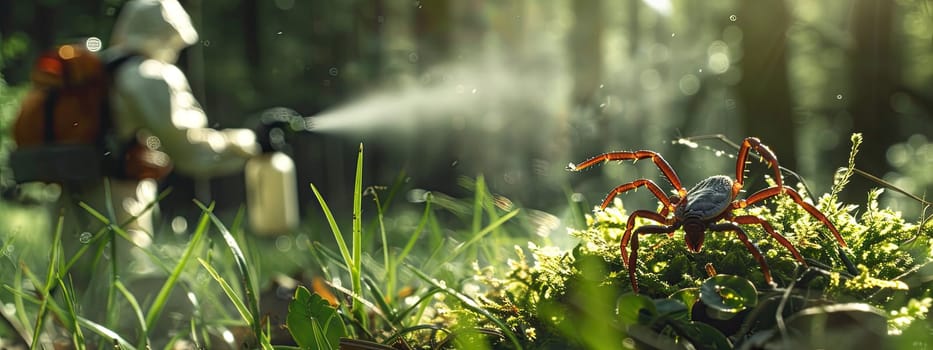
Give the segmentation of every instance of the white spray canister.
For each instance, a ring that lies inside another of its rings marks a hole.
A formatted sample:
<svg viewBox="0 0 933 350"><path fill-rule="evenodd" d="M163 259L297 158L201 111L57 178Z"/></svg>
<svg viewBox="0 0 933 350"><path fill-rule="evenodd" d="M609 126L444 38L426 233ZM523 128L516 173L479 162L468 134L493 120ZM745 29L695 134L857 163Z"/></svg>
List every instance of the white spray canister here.
<svg viewBox="0 0 933 350"><path fill-rule="evenodd" d="M250 227L256 234L268 236L288 233L296 230L299 220L295 165L292 159L283 152L269 152L254 157L248 160L245 169L248 216Z"/></svg>

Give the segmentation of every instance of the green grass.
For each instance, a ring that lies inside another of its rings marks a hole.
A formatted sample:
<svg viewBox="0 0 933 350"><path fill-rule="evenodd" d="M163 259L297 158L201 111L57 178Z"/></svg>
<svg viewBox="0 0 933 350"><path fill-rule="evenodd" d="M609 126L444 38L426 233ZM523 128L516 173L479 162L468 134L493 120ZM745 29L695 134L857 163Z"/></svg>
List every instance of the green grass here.
<svg viewBox="0 0 933 350"><path fill-rule="evenodd" d="M275 248L271 241L250 236L242 226L242 210L227 222L211 206L196 202L203 212L196 226L180 240L171 236L159 248L145 251L166 276L148 299L134 293L132 278L111 273L106 288L106 319L91 321L80 303L89 291L75 289L68 275L82 254L109 254L106 243L129 240L122 227L94 208L85 207L89 216L105 224L74 257L65 257L60 246L61 222L49 231L51 248L40 250L45 240L24 241L5 234L0 250L23 246L0 261L9 267L0 296L17 310L8 320L22 330L23 341L35 347L48 346L43 336L50 325L64 330L76 349L116 346L127 349L170 346L171 341L186 339L208 349L240 330L233 343L237 347L272 349L310 349L349 346L378 349L404 344L413 348L523 349L572 347L617 349L620 342L677 346L688 343L696 347L734 345L757 336L768 342L784 341L772 320L787 320L788 327L800 327L794 313L827 303L865 305L885 327L884 345L930 341L928 315L933 299L931 252L933 233L930 222L912 222L877 204L881 192L871 192L862 207L840 202L832 193L815 198L815 204L832 218L850 245L849 256L861 269L858 275L847 274L830 236L793 202L783 197L746 211L764 217L788 237L811 262L812 269L802 269L784 249L754 227L748 230L767 258L779 287L766 289L756 263L734 238L710 234L702 254L686 253L681 232L671 237L644 237L637 273L642 289L640 295L631 294L627 273L619 262L619 239L628 211L620 205L587 214L568 191L569 218L577 245L560 247L534 234L534 223L527 210L504 204L491 192L482 176L461 182L472 194L464 199L425 191L414 204L392 201L405 185L399 180L392 187L364 186L362 179L364 161L362 144L357 159L351 208L331 208L314 183L308 186L323 210L308 218L321 224L302 228L312 239L287 252ZM285 315L288 333L277 332L263 304L265 287L274 273L292 274L296 271L309 278L296 290ZM165 320L178 292L190 298L191 312L176 324L175 335L168 340L158 325ZM704 267L708 262L725 276L709 277ZM100 258L108 271L119 271L113 259ZM696 308L706 308L715 320L703 319ZM22 213L4 212L0 217L12 221ZM844 185L845 176L838 178L834 193ZM291 270L274 270L291 264Z"/></svg>

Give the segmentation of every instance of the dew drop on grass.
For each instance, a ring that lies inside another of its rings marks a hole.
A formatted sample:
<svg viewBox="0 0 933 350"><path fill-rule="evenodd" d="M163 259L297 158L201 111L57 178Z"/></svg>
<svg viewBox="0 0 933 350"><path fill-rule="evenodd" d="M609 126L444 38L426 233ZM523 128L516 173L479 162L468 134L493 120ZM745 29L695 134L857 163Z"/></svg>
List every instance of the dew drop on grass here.
<svg viewBox="0 0 933 350"><path fill-rule="evenodd" d="M88 244L90 241L92 237L92 234L89 232L84 231L86 232L82 232L79 237L79 242L83 244Z"/></svg>
<svg viewBox="0 0 933 350"><path fill-rule="evenodd" d="M676 143L687 146L687 147L692 148L698 148L698 143L692 141L687 139L681 138L677 140Z"/></svg>

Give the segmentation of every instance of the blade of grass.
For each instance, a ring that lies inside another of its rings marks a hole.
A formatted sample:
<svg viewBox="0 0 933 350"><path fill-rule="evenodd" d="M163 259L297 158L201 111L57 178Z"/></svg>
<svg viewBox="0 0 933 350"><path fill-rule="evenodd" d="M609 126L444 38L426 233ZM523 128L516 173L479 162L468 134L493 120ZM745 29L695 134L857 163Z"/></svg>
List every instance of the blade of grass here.
<svg viewBox="0 0 933 350"><path fill-rule="evenodd" d="M148 249L140 246L136 244L134 239L124 230L120 227L127 225L135 220L136 216L123 222L120 226L112 225L112 222L99 212L85 203L80 201L79 205L88 213L105 225L95 233L90 240L79 249L64 267L62 271L68 271L86 251L86 250L95 245L96 242L106 236L112 231L139 250L147 255L150 259L153 262L166 273L170 273L171 269L157 256Z"/></svg>
<svg viewBox="0 0 933 350"><path fill-rule="evenodd" d="M574 200L574 194L569 186L564 186L564 191L566 200L570 209L570 221L574 224L568 226L578 228L582 228L586 227L585 211L581 204L584 202Z"/></svg>
<svg viewBox="0 0 933 350"><path fill-rule="evenodd" d="M483 208L483 204L486 192L484 179L482 175L479 175L475 181L473 212L471 232L477 232L481 229L483 214L482 216Z"/></svg>
<svg viewBox="0 0 933 350"><path fill-rule="evenodd" d="M313 242L309 242L309 248L315 253L324 272L328 280L332 279L333 276L331 276L325 264L324 259L335 262L338 268L342 271L349 273L349 267L343 264L341 255L320 243L320 242L315 241Z"/></svg>
<svg viewBox="0 0 933 350"><path fill-rule="evenodd" d="M74 344L77 349L86 349L84 336L78 323L76 308L76 302L73 297L73 287L66 286L63 279L58 279L58 282L64 302L68 309L66 315L69 316L69 322L75 326L72 330L72 337Z"/></svg>
<svg viewBox="0 0 933 350"><path fill-rule="evenodd" d="M27 329L28 325L33 324L29 321L23 300L22 295L18 293L14 293L14 304L16 308L16 312L22 328L21 334L22 334L24 342L26 342L32 339L31 331ZM13 289L17 291L22 291L23 289L22 283L23 277L23 269L16 269Z"/></svg>
<svg viewBox="0 0 933 350"><path fill-rule="evenodd" d="M181 258L157 295L146 316L146 329L151 329L160 316L161 312L168 300L169 295L191 257L196 248L199 244L208 229L209 212L214 209L212 204L202 215L196 229Z"/></svg>
<svg viewBox="0 0 933 350"><path fill-rule="evenodd" d="M419 312L410 318L417 321L421 319L423 314L427 307L430 303L425 302L432 299L434 294L435 294L441 290L432 287L416 301L411 305L407 308L400 312L398 312L398 318L401 319L406 317L414 311L418 310Z"/></svg>
<svg viewBox="0 0 933 350"><path fill-rule="evenodd" d="M327 220L344 261L344 264L348 270L354 266L353 259L332 213L322 196L313 183L309 185L317 198Z"/></svg>
<svg viewBox="0 0 933 350"><path fill-rule="evenodd" d="M377 221L382 242L383 260L383 264L385 271L386 289L391 293L395 287L395 270L389 256L389 246L387 241L382 208L377 191L374 188L370 187L368 191L372 194L374 202L376 206L377 214Z"/></svg>
<svg viewBox="0 0 933 350"><path fill-rule="evenodd" d="M130 350L137 350L133 346L116 332L104 326L79 316L77 318L80 325L99 335L114 341L119 348Z"/></svg>
<svg viewBox="0 0 933 350"><path fill-rule="evenodd" d="M245 296L247 306L253 317L251 324L255 335L259 341L260 345L265 349L271 348L269 341L269 334L262 331L262 321L259 307L258 290L256 280L252 271L239 244L231 233L219 218L210 211L204 211L211 221L218 230L234 257L235 264L239 270ZM204 210L209 209L195 199L195 203Z"/></svg>
<svg viewBox="0 0 933 350"><path fill-rule="evenodd" d="M3 287L15 295L20 297L24 301L38 306L44 302L40 298L28 293L21 290L17 290L7 285ZM67 320L64 316L64 310L60 307L57 304L53 299L48 302L48 310L52 312L57 318ZM27 278L34 277L35 274L27 273Z"/></svg>
<svg viewBox="0 0 933 350"><path fill-rule="evenodd" d="M417 276L428 284L457 299L468 309L481 315L496 325L511 342L516 349L523 349L517 337L505 323L490 313L482 307L474 300L467 296L449 287L438 282L420 270L410 265L404 265Z"/></svg>
<svg viewBox="0 0 933 350"><path fill-rule="evenodd" d="M53 238L51 251L49 255L49 262L45 284L40 293L42 297L42 302L36 317L36 325L31 344L31 348L37 348L47 309L46 310L51 288L58 283L58 278L56 275L57 259L59 254L61 238L64 221L64 216L59 216ZM21 265L25 273L30 274L29 270L25 268L25 264ZM36 278L32 277L35 286L40 286Z"/></svg>
<svg viewBox="0 0 933 350"><path fill-rule="evenodd" d="M240 314L241 318L246 321L249 326L253 326L254 319L253 315L236 292L218 272L206 261L200 258L196 258L199 262L208 272L211 276L220 286Z"/></svg>
<svg viewBox="0 0 933 350"><path fill-rule="evenodd" d="M485 210L490 222L494 222L501 217L497 211L497 205L495 196L488 190L484 177L480 176L477 180L477 190L481 190L483 193L483 200L481 205ZM497 244L486 244L481 246L487 257L495 257L496 255L492 248L499 246L504 246ZM492 235L500 237L501 227L497 227L491 231Z"/></svg>
<svg viewBox="0 0 933 350"><path fill-rule="evenodd" d="M361 280L362 266L362 215L361 211L362 193L363 146L360 142L359 148L354 186L353 201L352 240L353 253L352 257L354 265L351 271L351 283L353 291L356 295L362 296L362 284ZM367 318L357 298L354 298L351 310L357 313L360 320L363 324L365 329Z"/></svg>
<svg viewBox="0 0 933 350"><path fill-rule="evenodd" d="M424 211L418 225L406 244L401 253L399 253L395 260L397 264L403 262L418 241L429 220L431 211L431 197L429 194L426 198Z"/></svg>
<svg viewBox="0 0 933 350"><path fill-rule="evenodd" d="M67 323L71 319L66 316L66 312L59 306L55 300L51 298L49 292L50 288L46 287L36 291L39 295L35 297L19 290L13 292L18 293L21 297L39 306L40 310L36 316L36 325L33 331L33 337L30 349L35 349L44 327L47 312L51 311L63 324L66 329L74 329L76 325ZM42 283L36 275L23 263L20 267L28 280L35 286L42 286Z"/></svg>
<svg viewBox="0 0 933 350"><path fill-rule="evenodd" d="M379 290L375 282L371 279L365 276L363 281L370 290L373 295L373 298L381 311L382 314L384 314L386 319L391 322L388 325L394 327L394 322L398 322L396 316L392 308L387 302L388 298Z"/></svg>
<svg viewBox="0 0 933 350"><path fill-rule="evenodd" d="M140 329L140 334L138 348L145 348L149 347L148 330L146 323L145 317L135 297L125 286L119 279L116 283L115 287L126 299L134 313Z"/></svg>
<svg viewBox="0 0 933 350"><path fill-rule="evenodd" d="M481 230L475 233L471 239L457 247L451 254L447 255L443 261L445 263L452 261L457 256L464 251L468 247L474 244L483 238L488 234L515 216L520 212L520 209L515 209L496 220L485 227Z"/></svg>

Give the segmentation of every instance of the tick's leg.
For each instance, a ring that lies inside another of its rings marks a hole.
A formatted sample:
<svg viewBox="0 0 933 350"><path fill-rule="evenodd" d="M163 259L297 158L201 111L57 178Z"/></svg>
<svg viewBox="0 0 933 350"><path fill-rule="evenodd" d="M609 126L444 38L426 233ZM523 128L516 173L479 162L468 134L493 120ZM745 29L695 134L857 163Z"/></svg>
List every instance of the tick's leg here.
<svg viewBox="0 0 933 350"><path fill-rule="evenodd" d="M758 248L750 242L747 235L743 229L734 223L727 222L708 226L710 231L721 231L719 232L731 231L735 233L755 258L757 260L764 275L765 281L768 285L773 285L773 283L769 267L765 259Z"/></svg>
<svg viewBox="0 0 933 350"><path fill-rule="evenodd" d="M847 247L846 243L837 229L824 214L820 212L817 208L803 200L801 195L796 191L788 186L784 186L783 192L790 196L796 203L806 210L809 214L822 223L830 230L839 244L843 247ZM733 205L734 208L743 208L747 206L781 194L781 189L774 187L770 187L759 191L747 197L747 199L735 201Z"/></svg>
<svg viewBox="0 0 933 350"><path fill-rule="evenodd" d="M650 158L669 181L678 192L679 197L683 198L686 194L686 190L682 185L681 181L668 162L659 154L653 151L645 150L638 151L626 151L610 152L601 154L586 160L578 164L570 163L567 170L578 171L591 166L605 162L619 160L617 161L629 160L636 161L642 159Z"/></svg>
<svg viewBox="0 0 933 350"><path fill-rule="evenodd" d="M602 203L600 208L605 209L615 197L630 190L634 190L640 187L647 187L664 206L663 216L674 210L674 206L670 199L657 184L650 180L646 179L640 179L618 186L609 192L609 193Z"/></svg>
<svg viewBox="0 0 933 350"><path fill-rule="evenodd" d="M807 267L807 264L797 249L782 235L774 230L773 226L765 220L757 216L749 215L744 215L740 216L736 216L730 220L738 224L758 224L783 246L789 250L798 262Z"/></svg>
<svg viewBox="0 0 933 350"><path fill-rule="evenodd" d="M639 217L649 219L662 224L669 225L671 224L670 220L658 213L646 210L637 210L630 214L626 225L626 229L620 244L620 250L623 264L627 264L628 259L626 256L626 248L631 238L635 223L635 219ZM678 227L674 225L674 229L668 233L672 233Z"/></svg>
<svg viewBox="0 0 933 350"><path fill-rule="evenodd" d="M767 162L769 167L773 169L776 183L779 190L783 187L782 177L776 155L765 145L757 138L753 137L748 137L743 140L737 156L736 171L736 180L733 186L733 197L736 197L743 186L745 175L745 170L748 154L753 149Z"/></svg>
<svg viewBox="0 0 933 350"><path fill-rule="evenodd" d="M668 234L676 230L677 226L644 225L646 226L641 226L634 231L634 236L632 236L631 243L632 251L627 264L630 280L633 290L636 295L639 291L637 279L635 275L635 271L637 259L637 251L639 243L638 238L639 234L654 234L661 233Z"/></svg>

